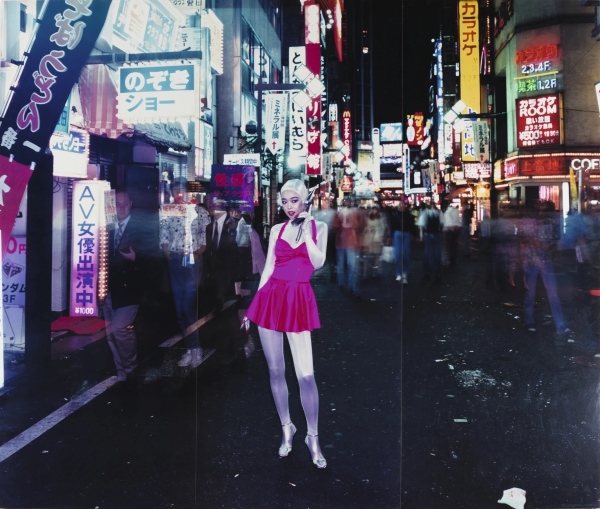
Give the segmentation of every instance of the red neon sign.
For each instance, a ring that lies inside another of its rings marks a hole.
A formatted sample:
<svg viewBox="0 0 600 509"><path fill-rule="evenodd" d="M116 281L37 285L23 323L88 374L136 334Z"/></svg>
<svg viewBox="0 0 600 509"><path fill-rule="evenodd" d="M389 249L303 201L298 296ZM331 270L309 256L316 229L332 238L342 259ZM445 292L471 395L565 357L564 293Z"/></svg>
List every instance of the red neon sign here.
<svg viewBox="0 0 600 509"><path fill-rule="evenodd" d="M517 124L517 144L518 148L547 145L558 145L562 143L561 120L562 106L559 93L531 98L519 99L516 102Z"/></svg>
<svg viewBox="0 0 600 509"><path fill-rule="evenodd" d="M528 48L522 51L516 51L516 55L515 62L517 65L543 61L558 57L558 44L548 44L540 46Z"/></svg>

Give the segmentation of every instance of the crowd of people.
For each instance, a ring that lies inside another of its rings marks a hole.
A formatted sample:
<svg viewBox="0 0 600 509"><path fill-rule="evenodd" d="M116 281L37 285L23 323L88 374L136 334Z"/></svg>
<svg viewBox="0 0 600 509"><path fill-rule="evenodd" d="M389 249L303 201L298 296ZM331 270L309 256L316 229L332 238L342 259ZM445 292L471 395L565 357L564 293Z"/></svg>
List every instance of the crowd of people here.
<svg viewBox="0 0 600 509"><path fill-rule="evenodd" d="M362 285L366 278L381 277L382 262L394 263L396 281L407 284L415 267L410 258L416 243L422 246L422 271L424 280L440 285L443 275L453 271L460 255L467 264L476 248L486 265L486 286L503 291L511 287L523 290L524 323L531 332L535 331L537 321L534 306L539 275L549 303L557 337L564 339L573 337L572 327L576 324L578 344L586 353L599 353L595 320L596 298L593 291L599 282L593 267L591 254L600 242L595 216L571 210L564 219L551 201L532 200L529 204L501 206L497 218L491 219L487 210L476 223L474 202L453 203L443 200L441 208L431 201L424 201L417 208L401 200L395 205L380 208L377 204L361 207L346 198L340 208L321 211L321 219L330 225L331 237L328 253L332 278L337 278L338 286L360 300Z"/></svg>
<svg viewBox="0 0 600 509"><path fill-rule="evenodd" d="M200 316L211 311L219 313L228 299L241 298L239 313L241 320L253 287L258 286L258 279L265 265L265 254L260 236L253 227L254 217L235 208L209 210L205 205L191 202L188 198L185 179L172 181L167 204L182 206L161 212L157 246L151 244L148 224L141 220L133 199L126 190L116 190L117 227L109 235L109 266L108 295L104 303L104 317L108 323L107 330L108 342L112 350L119 381L126 381L137 368L137 342L134 323L144 296L145 282L152 270L149 261L155 258L160 252L165 264L179 330L186 347L185 352L178 362L179 367L196 366L201 362L202 354L197 323ZM249 334L243 350L249 355L255 348ZM230 344L225 353L232 359L236 345Z"/></svg>
<svg viewBox="0 0 600 509"><path fill-rule="evenodd" d="M597 352L594 312L595 300L591 291L595 284L590 244L596 241L593 217L572 210L564 220L551 202L535 201L529 207L501 206L497 218L491 219L488 213L475 224L473 202L451 203L443 200L441 209L430 199L413 208L406 200L384 207L372 202L365 207L347 198L338 207L335 203L314 211L313 216L327 226L326 265L330 278L342 289L360 302L365 281L383 276L383 263L393 265L396 283L409 284L417 266L410 258L418 242L422 250L422 273L425 281L440 285L443 275L453 271L460 256L467 262L473 251L472 240L477 239L477 248L486 264L486 284L502 290L511 286L523 289L524 322L532 332L536 327L534 303L539 275L548 299L557 335L567 337L574 323L587 352ZM186 345L185 355L178 361L181 367L198 365L202 356L196 323L202 314L212 311L219 312L229 299L240 299L238 318L243 319L257 289L266 261L266 242L258 232L262 226L252 214L243 213L235 208L213 211L201 204L194 204L194 218L166 214L161 217L159 246L165 260L179 328ZM104 306L104 313L110 323L108 336L119 378L124 379L137 367L134 323L141 299L140 285L135 275L143 273L145 248L134 213L131 222L132 199L125 191L116 194L119 226L109 237L109 294ZM172 203L189 205L184 182L174 181L171 187ZM244 347L247 356L255 349L249 332ZM565 277L564 287L558 288L557 266ZM229 356L235 356L231 345Z"/></svg>
<svg viewBox="0 0 600 509"><path fill-rule="evenodd" d="M315 215L328 224L330 232L328 256L332 278L336 278L339 286L360 300L362 283L365 279L381 277L383 261L393 263L397 282L408 285L411 265L411 254L414 242L422 242L424 249L423 267L426 280L441 281L441 269L443 265L456 266L460 238L465 245L464 256L470 257L470 241L473 206L468 204L460 217L457 206L445 206L442 211L430 201L413 208L407 201L398 201L396 205L380 207L377 203L360 207L350 199L345 199L339 208L334 204L329 208L318 211Z"/></svg>
<svg viewBox="0 0 600 509"><path fill-rule="evenodd" d="M525 326L536 331L536 290L539 275L547 296L558 338L571 337L573 325L586 355L599 353L595 320L593 248L599 241L592 216L571 211L564 220L550 201L535 201L528 207L502 207L498 218L491 219L487 213L476 224L474 203L442 203L441 209L430 199L413 208L406 200L384 208L375 203L364 206L345 198L341 205L320 208L311 215L312 195L301 180L289 180L278 195L283 219L272 226L266 256L262 239L254 227L254 217L235 208L218 209L187 201L185 182L172 182L172 208L165 207L161 216L158 252L164 257L180 333L187 346L177 365L183 368L200 365L203 355L198 334L198 318L205 304L205 311L219 313L229 299L237 299L241 338L246 333L242 349L239 338L226 337L220 346L229 359L243 352L247 358L254 349L249 322L256 323L269 369L271 389L282 428L282 440L277 454L288 457L297 430L291 419L285 377L283 333L289 340L307 425L306 444L316 468L327 467L318 439L318 391L314 376L311 331L321 326L316 299L310 283L313 272L329 264L330 279L360 302L365 281L389 274L381 265L388 262L395 271L395 284L407 285L418 264L410 260L416 242L422 245L422 272L424 280L439 286L443 275L455 269L461 251L467 265L474 249L471 242L477 238L478 262L485 261L487 285L499 288L522 287ZM116 192L118 228L109 236L109 292L104 304L104 315L108 322L108 342L113 353L118 379L125 382L137 366L136 334L133 326L142 298L140 283L149 246L131 209L135 206L127 191ZM558 289L557 266L566 278L566 288Z"/></svg>

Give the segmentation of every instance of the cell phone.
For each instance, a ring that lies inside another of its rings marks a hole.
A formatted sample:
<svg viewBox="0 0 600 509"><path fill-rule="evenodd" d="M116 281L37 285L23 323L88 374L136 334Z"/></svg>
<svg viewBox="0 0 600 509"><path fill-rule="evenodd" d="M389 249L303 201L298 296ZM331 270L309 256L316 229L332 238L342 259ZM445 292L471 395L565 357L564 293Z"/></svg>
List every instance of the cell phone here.
<svg viewBox="0 0 600 509"><path fill-rule="evenodd" d="M308 195L306 199L303 203L303 212L308 212L310 215L310 212L312 208L313 199L315 190L314 189L310 191L309 191ZM305 219L304 217L301 218L299 217L291 221L294 226L297 226L303 223Z"/></svg>

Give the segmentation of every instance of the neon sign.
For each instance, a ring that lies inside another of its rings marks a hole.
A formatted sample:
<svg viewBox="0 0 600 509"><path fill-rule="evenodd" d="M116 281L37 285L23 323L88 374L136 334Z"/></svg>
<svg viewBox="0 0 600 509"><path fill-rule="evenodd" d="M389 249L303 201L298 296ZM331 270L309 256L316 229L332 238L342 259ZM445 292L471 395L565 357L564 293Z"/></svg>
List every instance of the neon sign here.
<svg viewBox="0 0 600 509"><path fill-rule="evenodd" d="M519 148L543 145L556 145L561 144L562 140L561 118L562 116L562 102L560 94L551 94L553 95L542 96L526 99L518 99L516 103L517 117L517 145Z"/></svg>
<svg viewBox="0 0 600 509"><path fill-rule="evenodd" d="M516 51L515 56L515 63L519 65L523 64L527 65L536 62L544 61L558 57L558 44L548 44L537 47L533 47L520 51Z"/></svg>

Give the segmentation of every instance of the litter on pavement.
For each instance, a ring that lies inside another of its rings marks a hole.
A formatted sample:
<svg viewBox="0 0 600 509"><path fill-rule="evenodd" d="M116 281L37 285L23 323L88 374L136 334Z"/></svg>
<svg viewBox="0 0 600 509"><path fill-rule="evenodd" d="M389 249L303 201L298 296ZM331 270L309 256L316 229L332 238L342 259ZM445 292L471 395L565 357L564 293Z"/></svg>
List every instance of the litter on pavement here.
<svg viewBox="0 0 600 509"><path fill-rule="evenodd" d="M515 509L523 509L526 502L526 493L524 490L517 488L513 488L504 491L502 499L498 500L498 503L506 504Z"/></svg>

